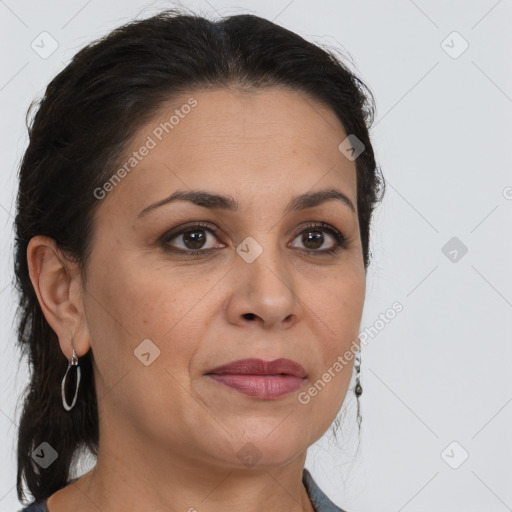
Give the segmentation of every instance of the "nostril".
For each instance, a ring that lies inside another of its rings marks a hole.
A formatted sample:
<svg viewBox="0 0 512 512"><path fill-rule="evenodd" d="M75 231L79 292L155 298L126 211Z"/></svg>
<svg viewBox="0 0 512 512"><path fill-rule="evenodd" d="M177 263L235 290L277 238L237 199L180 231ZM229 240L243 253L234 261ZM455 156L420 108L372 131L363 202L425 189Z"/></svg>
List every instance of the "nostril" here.
<svg viewBox="0 0 512 512"><path fill-rule="evenodd" d="M247 319L251 320L255 318L256 316L256 315L251 313L247 313L247 314L242 315Z"/></svg>

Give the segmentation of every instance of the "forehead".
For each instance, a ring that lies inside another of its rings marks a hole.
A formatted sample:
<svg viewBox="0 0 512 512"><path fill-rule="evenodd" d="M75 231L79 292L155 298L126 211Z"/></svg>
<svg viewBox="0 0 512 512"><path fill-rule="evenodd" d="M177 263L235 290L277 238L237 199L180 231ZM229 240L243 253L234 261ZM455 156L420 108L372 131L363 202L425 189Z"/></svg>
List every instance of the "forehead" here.
<svg viewBox="0 0 512 512"><path fill-rule="evenodd" d="M332 110L306 94L283 88L272 87L248 92L228 89L198 90L184 94L161 106L153 118L138 129L128 149L112 174L123 168L122 177L109 191L103 207L121 209L128 215L141 210L151 202L156 201L178 189L184 190L201 188L219 192L227 192L237 197L240 204L260 198L270 204L288 201L289 197L319 187L338 186L356 203L356 166L338 148L347 135L342 125Z"/></svg>

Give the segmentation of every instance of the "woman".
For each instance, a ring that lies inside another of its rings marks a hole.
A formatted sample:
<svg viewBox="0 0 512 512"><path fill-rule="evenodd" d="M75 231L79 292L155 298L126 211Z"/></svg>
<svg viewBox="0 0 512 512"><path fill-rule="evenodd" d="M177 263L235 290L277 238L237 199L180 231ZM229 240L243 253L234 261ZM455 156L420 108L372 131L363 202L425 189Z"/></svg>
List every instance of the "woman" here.
<svg viewBox="0 0 512 512"><path fill-rule="evenodd" d="M367 129L373 118L372 95L365 85L329 52L264 19L251 15L236 15L213 22L190 13L174 10L126 25L80 51L48 87L30 127L30 144L22 161L17 202L15 267L19 292L19 340L33 369L19 426L17 491L24 502L24 482L34 499L23 511L161 510L318 511L341 510L320 489L304 466L307 449L331 426L347 394L359 348L358 333L364 302L371 216L384 190ZM87 450L97 458L93 470L70 480L71 471ZM354 390L358 399L362 389L358 380Z"/></svg>

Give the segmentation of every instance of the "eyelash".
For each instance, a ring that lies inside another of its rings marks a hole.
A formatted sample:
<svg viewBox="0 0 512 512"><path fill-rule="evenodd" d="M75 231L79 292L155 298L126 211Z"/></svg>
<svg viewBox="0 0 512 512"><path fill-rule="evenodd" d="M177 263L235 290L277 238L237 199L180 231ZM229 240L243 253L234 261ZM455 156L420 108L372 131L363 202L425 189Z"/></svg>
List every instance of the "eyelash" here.
<svg viewBox="0 0 512 512"><path fill-rule="evenodd" d="M208 254L216 250L215 248L194 250L189 250L177 248L169 249L169 242L175 238L187 232L198 229L203 229L212 233L219 239L218 230L209 224L201 223L196 223L185 227L176 232L171 231L167 233L162 237L161 242L165 250L169 252L179 253L189 255L201 255ZM347 240L343 234L336 229L329 225L324 223L311 223L302 227L303 229L294 237L296 238L305 231L310 230L327 231L334 239L336 243L332 248L323 250L301 249L301 251L311 255L332 255L347 247Z"/></svg>

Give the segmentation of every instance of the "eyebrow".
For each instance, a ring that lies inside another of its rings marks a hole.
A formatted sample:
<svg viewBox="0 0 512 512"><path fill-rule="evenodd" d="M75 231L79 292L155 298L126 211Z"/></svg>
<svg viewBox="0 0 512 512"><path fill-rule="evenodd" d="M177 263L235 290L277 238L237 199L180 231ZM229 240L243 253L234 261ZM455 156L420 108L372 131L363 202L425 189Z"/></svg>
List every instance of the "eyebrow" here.
<svg viewBox="0 0 512 512"><path fill-rule="evenodd" d="M177 191L165 198L145 208L138 214L138 218L142 217L152 210L169 203L180 200L187 201L199 206L210 209L215 210L221 209L231 211L236 211L240 208L238 202L231 196L212 193L205 191L200 190L196 191ZM292 199L286 207L284 213L287 214L293 211L298 211L317 206L329 200L337 200L348 207L355 213L355 208L353 203L348 196L339 190L331 188L302 194Z"/></svg>

